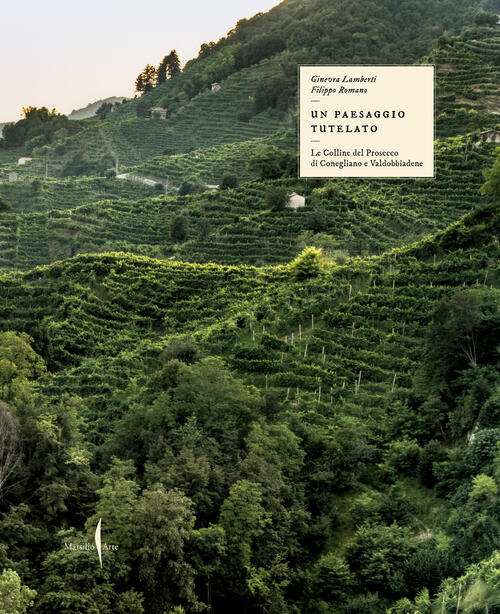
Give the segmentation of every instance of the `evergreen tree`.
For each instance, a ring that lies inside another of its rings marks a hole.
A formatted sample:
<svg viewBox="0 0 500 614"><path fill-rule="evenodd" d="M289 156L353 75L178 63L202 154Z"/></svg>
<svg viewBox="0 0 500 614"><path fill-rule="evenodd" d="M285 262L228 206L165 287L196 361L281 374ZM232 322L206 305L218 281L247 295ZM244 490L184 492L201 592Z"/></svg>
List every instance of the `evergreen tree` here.
<svg viewBox="0 0 500 614"><path fill-rule="evenodd" d="M173 49L167 57L167 70L169 78L173 77L181 71L179 58L177 52Z"/></svg>
<svg viewBox="0 0 500 614"><path fill-rule="evenodd" d="M154 86L156 82L157 76L157 72L155 67L151 65L147 64L143 71L138 76L135 83L136 91L146 93L150 91Z"/></svg>
<svg viewBox="0 0 500 614"><path fill-rule="evenodd" d="M157 85L161 85L163 83L167 80L167 71L169 56L165 56L161 62L160 63L157 70Z"/></svg>

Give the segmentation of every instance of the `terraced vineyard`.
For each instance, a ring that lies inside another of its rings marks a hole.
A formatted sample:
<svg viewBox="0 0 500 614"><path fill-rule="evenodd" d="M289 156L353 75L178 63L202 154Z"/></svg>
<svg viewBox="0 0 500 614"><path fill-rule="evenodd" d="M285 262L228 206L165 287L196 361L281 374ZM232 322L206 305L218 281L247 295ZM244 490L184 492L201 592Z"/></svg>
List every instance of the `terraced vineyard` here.
<svg viewBox="0 0 500 614"><path fill-rule="evenodd" d="M108 200L69 209L32 214L2 213L0 217L2 228L0 247L0 265L5 269L26 269L80 253L118 250L151 256L203 263L235 264L242 263L259 265L289 262L301 249L302 234L310 227L319 209L321 232L330 235L329 245L352 254L374 254L411 242L451 223L487 199L478 194L483 181L482 170L490 166L494 156L494 145L486 144L476 148L468 137L462 137L441 142L437 147L437 177L432 180L341 180L315 185L305 180L278 180L274 182L251 182L236 189L185 197L156 197L138 201ZM307 207L297 210L272 211L266 203L268 186L276 184L307 194ZM178 244L172 240L170 229L172 219L181 214L187 217L189 225L187 240ZM100 180L90 180L74 186L101 185ZM118 180L108 185L121 187Z"/></svg>
<svg viewBox="0 0 500 614"><path fill-rule="evenodd" d="M204 182L211 185L218 185L224 173L229 172L235 174L240 182L256 178L248 168L248 163L258 145L263 144L274 145L288 151L296 151L297 141L293 132L285 132L265 137L225 144L202 150L194 150L185 154L153 157L142 165L128 169L131 173L161 181L168 181L179 184L184 180L193 176L198 177Z"/></svg>
<svg viewBox="0 0 500 614"><path fill-rule="evenodd" d="M0 196L4 197L10 205L13 212L21 213L71 209L84 204L95 202L108 198L114 199L123 198L134 200L153 196L159 194L155 188L141 183L125 181L116 179L107 179L96 177L90 178L46 179L35 179L21 178L14 182L0 182Z"/></svg>
<svg viewBox="0 0 500 614"><path fill-rule="evenodd" d="M87 161L96 161L107 155L118 160L122 168L138 165L167 151L180 153L221 144L248 140L272 134L289 126L290 121L286 114L270 110L257 114L253 111L253 93L258 82L277 68L272 61L265 61L261 65L240 71L228 77L219 91L213 92L209 89L199 93L167 120L151 119L141 119L132 114L122 115L118 113L103 121L94 118L80 122L81 128L77 138L69 137L54 145L43 155L50 160L50 174L57 175L68 160L77 153L82 153ZM33 176L42 176L45 172L45 162L37 164L35 159L25 170ZM59 144L65 147L64 155L56 155L55 149ZM238 119L241 113L246 113L247 117L244 122Z"/></svg>
<svg viewBox="0 0 500 614"><path fill-rule="evenodd" d="M424 62L437 64L436 82L438 87L437 98L437 109L438 115L436 127L439 135L447 136L492 127L498 124L500 81L500 28L480 28L476 27L461 36L443 40L440 44Z"/></svg>
<svg viewBox="0 0 500 614"><path fill-rule="evenodd" d="M0 328L26 332L34 338L36 350L45 356L51 371L43 385L56 397L69 393L86 396L93 419L101 415L94 428L121 412L119 390L125 390L131 378L145 376L144 366L153 364L174 335L191 333L209 354L222 354L243 377L263 389L274 388L285 401L311 403L327 409L333 405L375 426L385 408L385 402L395 391L409 389L422 347L422 333L438 301L461 288L499 288L500 280L498 236L500 229L499 205L477 210L467 218L437 237L380 257L353 260L342 266L328 266L320 276L297 281L291 267L261 268L169 263L124 254L85 255L20 274L7 274L0 278ZM456 241L457 231L462 238L459 247Z"/></svg>
<svg viewBox="0 0 500 614"><path fill-rule="evenodd" d="M268 13L241 20L223 40L206 44L181 73L101 117L72 122L44 109L31 109L19 125L9 128L0 149L0 611L9 591L39 614L145 614L207 612L253 614L372 614L492 612L499 604L497 545L500 541L500 397L498 363L500 340L500 149L478 137L482 128L499 128L500 30L495 24L499 0L307 0L285 0ZM437 49L421 61L438 65L436 171L434 179L300 179L294 175L297 63L412 63L437 43ZM204 184L219 184L227 171L237 176L237 188L201 191ZM151 179L156 185L109 177L117 160L120 172ZM99 554L89 549L102 522L106 545ZM156 105L172 111L168 120L143 118ZM286 206L292 192L304 197L306 206ZM12 447L13 469L8 467L5 442ZM33 161L18 166L17 158L32 154ZM476 24L451 37L471 19Z"/></svg>

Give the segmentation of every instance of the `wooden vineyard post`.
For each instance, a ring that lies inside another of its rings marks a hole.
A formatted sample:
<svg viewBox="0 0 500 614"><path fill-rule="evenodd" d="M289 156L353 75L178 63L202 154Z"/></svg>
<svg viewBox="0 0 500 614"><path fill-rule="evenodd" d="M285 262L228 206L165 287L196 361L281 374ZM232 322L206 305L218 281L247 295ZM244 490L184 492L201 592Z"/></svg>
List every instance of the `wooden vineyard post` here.
<svg viewBox="0 0 500 614"><path fill-rule="evenodd" d="M458 600L457 603L456 614L458 614L460 608L461 596L461 583L459 586Z"/></svg>
<svg viewBox="0 0 500 614"><path fill-rule="evenodd" d="M326 357L325 350L325 346L323 346L322 351L322 359L324 365Z"/></svg>
<svg viewBox="0 0 500 614"><path fill-rule="evenodd" d="M301 340L302 336L302 331L301 324L299 324L299 337Z"/></svg>
<svg viewBox="0 0 500 614"><path fill-rule="evenodd" d="M322 402L321 401L321 393L322 387L321 389L321 384L320 384L318 392L318 403Z"/></svg>
<svg viewBox="0 0 500 614"><path fill-rule="evenodd" d="M350 283L349 288L348 300L351 300L352 292L352 286Z"/></svg>
<svg viewBox="0 0 500 614"><path fill-rule="evenodd" d="M287 388L287 392L286 401L290 400L289 399L290 393L290 387Z"/></svg>
<svg viewBox="0 0 500 614"><path fill-rule="evenodd" d="M307 357L308 347L308 343L306 343L304 354L303 358L305 359Z"/></svg>
<svg viewBox="0 0 500 614"><path fill-rule="evenodd" d="M394 393L395 386L397 375L397 373L395 373L393 379L392 385L391 392Z"/></svg>
<svg viewBox="0 0 500 614"><path fill-rule="evenodd" d="M314 329L314 314L312 314L311 317L311 327L313 331Z"/></svg>
<svg viewBox="0 0 500 614"><path fill-rule="evenodd" d="M291 341L292 339L292 345L294 345L294 334L292 331L292 336Z"/></svg>
<svg viewBox="0 0 500 614"><path fill-rule="evenodd" d="M393 279L392 292L392 299L394 299L395 289L395 279Z"/></svg>

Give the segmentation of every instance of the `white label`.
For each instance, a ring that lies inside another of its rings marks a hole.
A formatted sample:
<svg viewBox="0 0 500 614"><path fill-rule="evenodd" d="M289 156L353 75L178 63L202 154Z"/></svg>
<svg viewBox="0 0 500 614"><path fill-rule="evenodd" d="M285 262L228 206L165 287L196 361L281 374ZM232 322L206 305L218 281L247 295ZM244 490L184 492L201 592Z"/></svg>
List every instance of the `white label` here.
<svg viewBox="0 0 500 614"><path fill-rule="evenodd" d="M303 65L299 67L300 125L300 177L434 177L434 66L373 66Z"/></svg>

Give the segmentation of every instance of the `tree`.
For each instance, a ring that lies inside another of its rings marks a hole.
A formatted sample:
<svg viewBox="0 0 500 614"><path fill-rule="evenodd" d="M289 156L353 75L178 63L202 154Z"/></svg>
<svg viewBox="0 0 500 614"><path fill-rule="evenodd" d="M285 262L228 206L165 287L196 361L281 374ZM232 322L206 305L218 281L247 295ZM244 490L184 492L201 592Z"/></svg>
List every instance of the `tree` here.
<svg viewBox="0 0 500 614"><path fill-rule="evenodd" d="M222 177L220 184L220 189L236 188L238 184L238 179L236 175L232 173L226 171Z"/></svg>
<svg viewBox="0 0 500 614"><path fill-rule="evenodd" d="M478 501L484 499L494 498L498 493L498 487L494 479L490 476L483 474L479 474L473 478L472 485L472 489L469 495L470 499Z"/></svg>
<svg viewBox="0 0 500 614"><path fill-rule="evenodd" d="M60 531L57 537L64 546L48 553L42 563L42 576L43 580L35 606L37 614L107 614L144 614L142 595L133 590L121 591L128 574L128 568L119 560L117 552L102 548L102 568L99 564L97 553L91 550L76 548L80 544L85 544L85 537L74 530ZM75 545L72 549L69 544Z"/></svg>
<svg viewBox="0 0 500 614"><path fill-rule="evenodd" d="M417 546L410 531L394 524L389 527L364 525L358 530L354 539L348 544L346 557L351 569L356 575L360 585L365 589L376 591L388 596L399 596L404 594L405 584L404 572L406 562Z"/></svg>
<svg viewBox="0 0 500 614"><path fill-rule="evenodd" d="M288 201L288 192L286 188L274 185L269 187L266 191L265 197L266 205L275 211L279 211L284 209Z"/></svg>
<svg viewBox="0 0 500 614"><path fill-rule="evenodd" d="M4 403L0 402L0 492L16 467L21 457L21 452L22 448L21 441L21 437L17 421L8 408Z"/></svg>
<svg viewBox="0 0 500 614"><path fill-rule="evenodd" d="M321 272L323 268L323 255L320 249L313 247L309 247L304 249L290 265L290 269L295 278L300 281L312 277L318 276Z"/></svg>
<svg viewBox="0 0 500 614"><path fill-rule="evenodd" d="M136 113L137 117L142 118L146 118L150 116L150 110L148 106L145 101L141 100L139 100L136 106Z"/></svg>
<svg viewBox="0 0 500 614"><path fill-rule="evenodd" d="M8 211L11 207L10 203L2 196L0 194L0 212Z"/></svg>
<svg viewBox="0 0 500 614"><path fill-rule="evenodd" d="M92 540L98 523L102 518L102 524L106 529L107 539L111 543L118 544L120 549L117 554L118 558L123 558L128 561L134 546L134 535L136 529L134 519L137 505L139 488L134 479L135 469L130 461L124 461L114 458L111 466L104 476L104 483L101 489L96 491L99 498L94 515L87 520L86 529Z"/></svg>
<svg viewBox="0 0 500 614"><path fill-rule="evenodd" d="M167 70L169 78L172 78L181 71L179 58L177 52L173 49L167 57Z"/></svg>
<svg viewBox="0 0 500 614"><path fill-rule="evenodd" d="M306 220L306 228L316 233L326 229L327 225L327 222L324 209L316 206L308 213Z"/></svg>
<svg viewBox="0 0 500 614"><path fill-rule="evenodd" d="M219 523L225 531L231 561L242 568L250 567L253 541L262 534L266 525L269 521L267 514L261 503L262 497L260 485L246 480L241 480L231 486L228 498L224 501L221 507Z"/></svg>
<svg viewBox="0 0 500 614"><path fill-rule="evenodd" d="M45 372L46 368L42 359L32 348L30 344L32 341L30 337L24 333L9 332L0 333L0 397L6 401L11 402L25 387L28 380L34 379Z"/></svg>
<svg viewBox="0 0 500 614"><path fill-rule="evenodd" d="M149 611L162 614L168 606L172 607L181 602L196 611L197 600L194 589L194 570L185 558L186 543L191 539L195 521L192 501L180 491L175 489L167 491L160 483L142 493L135 518L137 530L137 552L139 560L139 577L144 586L146 597L151 607Z"/></svg>
<svg viewBox="0 0 500 614"><path fill-rule="evenodd" d="M177 385L173 397L178 422L184 422L194 415L200 428L210 437L215 439L224 453L229 454L234 458L244 438L248 433L251 422L256 418L261 401L258 391L251 386L246 386L232 374L220 358L208 357L192 365L180 365L177 377Z"/></svg>
<svg viewBox="0 0 500 614"><path fill-rule="evenodd" d="M487 11L481 10L475 16L475 21L476 25L481 26L488 26L493 27L497 24L498 19L497 15L493 13Z"/></svg>
<svg viewBox="0 0 500 614"><path fill-rule="evenodd" d="M172 240L176 243L184 242L187 239L189 230L189 221L187 217L183 215L176 215L172 220L170 226L170 231Z"/></svg>
<svg viewBox="0 0 500 614"><path fill-rule="evenodd" d="M427 334L425 370L430 375L425 385L427 386L430 381L443 378L446 382L460 368L477 364L479 351L477 340L477 331L483 319L481 308L480 296L475 291L457 291L453 297L442 299L437 307Z"/></svg>
<svg viewBox="0 0 500 614"><path fill-rule="evenodd" d="M168 60L168 56L165 56L161 62L160 63L157 70L157 85L161 85L163 83L167 80L167 72Z"/></svg>
<svg viewBox="0 0 500 614"><path fill-rule="evenodd" d="M314 596L328 602L329 601L337 603L346 599L350 590L354 584L354 578L346 562L333 552L330 552L321 556L317 562L313 566L310 579L312 591Z"/></svg>
<svg viewBox="0 0 500 614"><path fill-rule="evenodd" d="M146 93L150 91L154 86L156 82L157 76L156 68L154 66L147 64L143 71L139 74L136 80L135 85L137 92L142 92Z"/></svg>
<svg viewBox="0 0 500 614"><path fill-rule="evenodd" d="M14 571L10 569L5 569L0 576L0 614L26 614L28 607L33 606L33 601L37 592L22 584L19 575Z"/></svg>
<svg viewBox="0 0 500 614"><path fill-rule="evenodd" d="M297 160L295 156L273 145L269 145L260 144L256 148L254 153L250 159L248 168L262 179L275 179L292 174Z"/></svg>

